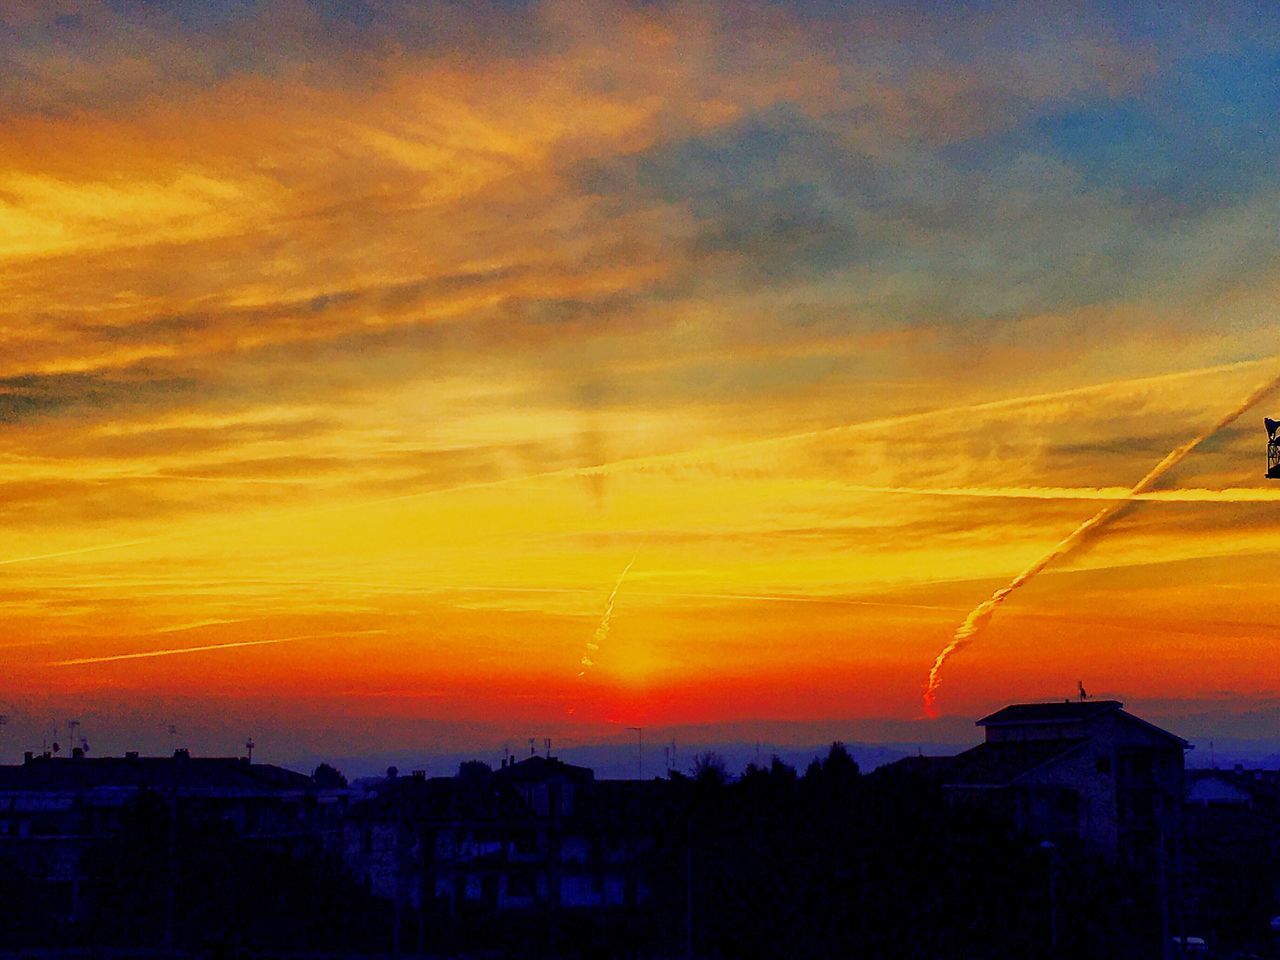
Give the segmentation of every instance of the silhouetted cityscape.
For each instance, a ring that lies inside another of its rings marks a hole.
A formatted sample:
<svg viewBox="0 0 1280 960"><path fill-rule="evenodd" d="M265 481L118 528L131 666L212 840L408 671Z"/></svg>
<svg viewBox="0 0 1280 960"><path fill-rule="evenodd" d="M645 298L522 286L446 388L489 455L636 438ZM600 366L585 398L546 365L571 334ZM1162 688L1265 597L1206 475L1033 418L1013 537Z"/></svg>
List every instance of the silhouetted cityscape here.
<svg viewBox="0 0 1280 960"><path fill-rule="evenodd" d="M476 759L445 776L396 771L352 783L327 763L306 774L240 758L203 758L181 749L166 757L33 754L0 770L0 947L12 955L282 956L313 955L601 957L1259 957L1280 955L1280 771L1184 769L1186 741L1125 711L1121 702L1084 700L1011 705L977 721L985 739L957 756L909 757L866 772L839 741L800 772L776 757L731 772L716 753L700 753L689 770L646 779L608 780L544 751L502 758L495 768Z"/></svg>

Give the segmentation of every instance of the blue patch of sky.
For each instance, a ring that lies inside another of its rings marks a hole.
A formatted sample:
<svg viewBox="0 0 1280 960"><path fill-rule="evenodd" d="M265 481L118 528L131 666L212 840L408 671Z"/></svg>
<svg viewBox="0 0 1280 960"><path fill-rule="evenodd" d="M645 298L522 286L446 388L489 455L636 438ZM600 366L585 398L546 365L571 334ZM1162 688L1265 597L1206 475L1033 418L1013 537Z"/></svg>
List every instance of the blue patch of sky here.
<svg viewBox="0 0 1280 960"><path fill-rule="evenodd" d="M1062 161L1078 172L1088 186L1117 192L1120 197L1179 216L1241 201L1257 191L1273 185L1280 140L1280 52L1259 49L1248 56L1205 55L1170 65L1145 89L1131 97L1119 99L1095 98L1082 102L1054 105L1012 130L942 148L940 155L959 170L977 170L991 166L995 159L1023 153L1043 155Z"/></svg>

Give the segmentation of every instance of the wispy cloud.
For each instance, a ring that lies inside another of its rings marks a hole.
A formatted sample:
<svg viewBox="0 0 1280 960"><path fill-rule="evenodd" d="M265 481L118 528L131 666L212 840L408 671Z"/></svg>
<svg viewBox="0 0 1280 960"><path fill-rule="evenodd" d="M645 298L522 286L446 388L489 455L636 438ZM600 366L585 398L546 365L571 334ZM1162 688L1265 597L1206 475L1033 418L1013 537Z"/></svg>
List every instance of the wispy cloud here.
<svg viewBox="0 0 1280 960"><path fill-rule="evenodd" d="M6 622L39 642L71 640L82 659L169 657L200 649L116 652L162 630L249 644L248 625L288 638L359 624L390 631L376 651L288 651L300 687L412 689L429 660L431 689L468 689L480 647L493 690L528 684L523 665L577 659L592 592L625 544L647 544L627 635L648 651L651 676L739 675L744 689L786 677L785 691L739 702L746 712L797 709L796 684L811 683L814 703L837 703L831 663L866 680L878 710L914 712L920 671L944 640L938 621L968 604L973 581L1008 577L1081 520L1081 505L1154 504L1122 516L1075 566L1125 570L1124 606L1161 624L1168 598L1150 557L1203 565L1180 586L1187 622L1218 623L1223 584L1275 551L1280 524L1259 474L1260 438L1242 423L1219 433L1151 489L1134 492L1129 481L1202 424L1266 364L1280 282L1274 242L1280 145L1271 135L1280 19L1271 12L1149 13L1139 37L1107 8L748 4L341 4L33 4L0 1L0 485ZM170 680L206 691L240 682L212 656L199 672L167 660ZM995 644L988 651L1012 696L1038 694L1040 681ZM1176 647L1162 676L1186 687L1207 660ZM1066 634L1025 616L1028 644ZM547 698L571 696L572 677L545 676ZM10 655L15 672L46 666L38 650Z"/></svg>

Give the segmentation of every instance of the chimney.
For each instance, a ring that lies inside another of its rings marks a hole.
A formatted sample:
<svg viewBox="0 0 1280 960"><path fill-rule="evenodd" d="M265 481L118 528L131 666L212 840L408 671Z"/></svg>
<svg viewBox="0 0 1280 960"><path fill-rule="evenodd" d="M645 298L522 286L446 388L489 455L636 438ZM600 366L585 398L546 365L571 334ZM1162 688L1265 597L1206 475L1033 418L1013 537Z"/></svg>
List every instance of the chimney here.
<svg viewBox="0 0 1280 960"><path fill-rule="evenodd" d="M78 760L83 758L85 756L83 747L77 746L73 747L72 754L72 758Z"/></svg>
<svg viewBox="0 0 1280 960"><path fill-rule="evenodd" d="M173 759L177 761L186 761L190 760L190 751L186 748L179 748L174 751Z"/></svg>
<svg viewBox="0 0 1280 960"><path fill-rule="evenodd" d="M33 751L24 751L24 764L28 764L32 763L34 759L34 755Z"/></svg>

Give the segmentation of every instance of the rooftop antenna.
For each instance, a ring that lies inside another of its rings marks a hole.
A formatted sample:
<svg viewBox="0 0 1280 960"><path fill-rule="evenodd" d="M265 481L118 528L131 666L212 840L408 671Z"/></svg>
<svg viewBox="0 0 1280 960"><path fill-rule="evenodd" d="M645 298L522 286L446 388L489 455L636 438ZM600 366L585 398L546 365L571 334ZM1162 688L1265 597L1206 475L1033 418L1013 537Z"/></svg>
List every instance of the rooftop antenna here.
<svg viewBox="0 0 1280 960"><path fill-rule="evenodd" d="M545 754L548 761L551 757L551 749L552 741L550 737L543 738L545 750Z"/></svg>
<svg viewBox="0 0 1280 960"><path fill-rule="evenodd" d="M170 752L176 751L176 743L177 727L173 724L169 724L167 730L170 741Z"/></svg>
<svg viewBox="0 0 1280 960"><path fill-rule="evenodd" d="M69 746L74 750L77 743L77 731L80 726L80 721L77 719L71 719L67 721L68 736L67 738Z"/></svg>
<svg viewBox="0 0 1280 960"><path fill-rule="evenodd" d="M252 737L249 737L245 742L245 747L247 751L247 758L249 763L252 764L252 755L255 743Z"/></svg>
<svg viewBox="0 0 1280 960"><path fill-rule="evenodd" d="M1081 702L1083 702L1089 699L1089 695L1084 686L1082 680L1078 680L1078 697Z"/></svg>
<svg viewBox="0 0 1280 960"><path fill-rule="evenodd" d="M529 736L528 740L529 752L530 757L535 756L535 738Z"/></svg>

